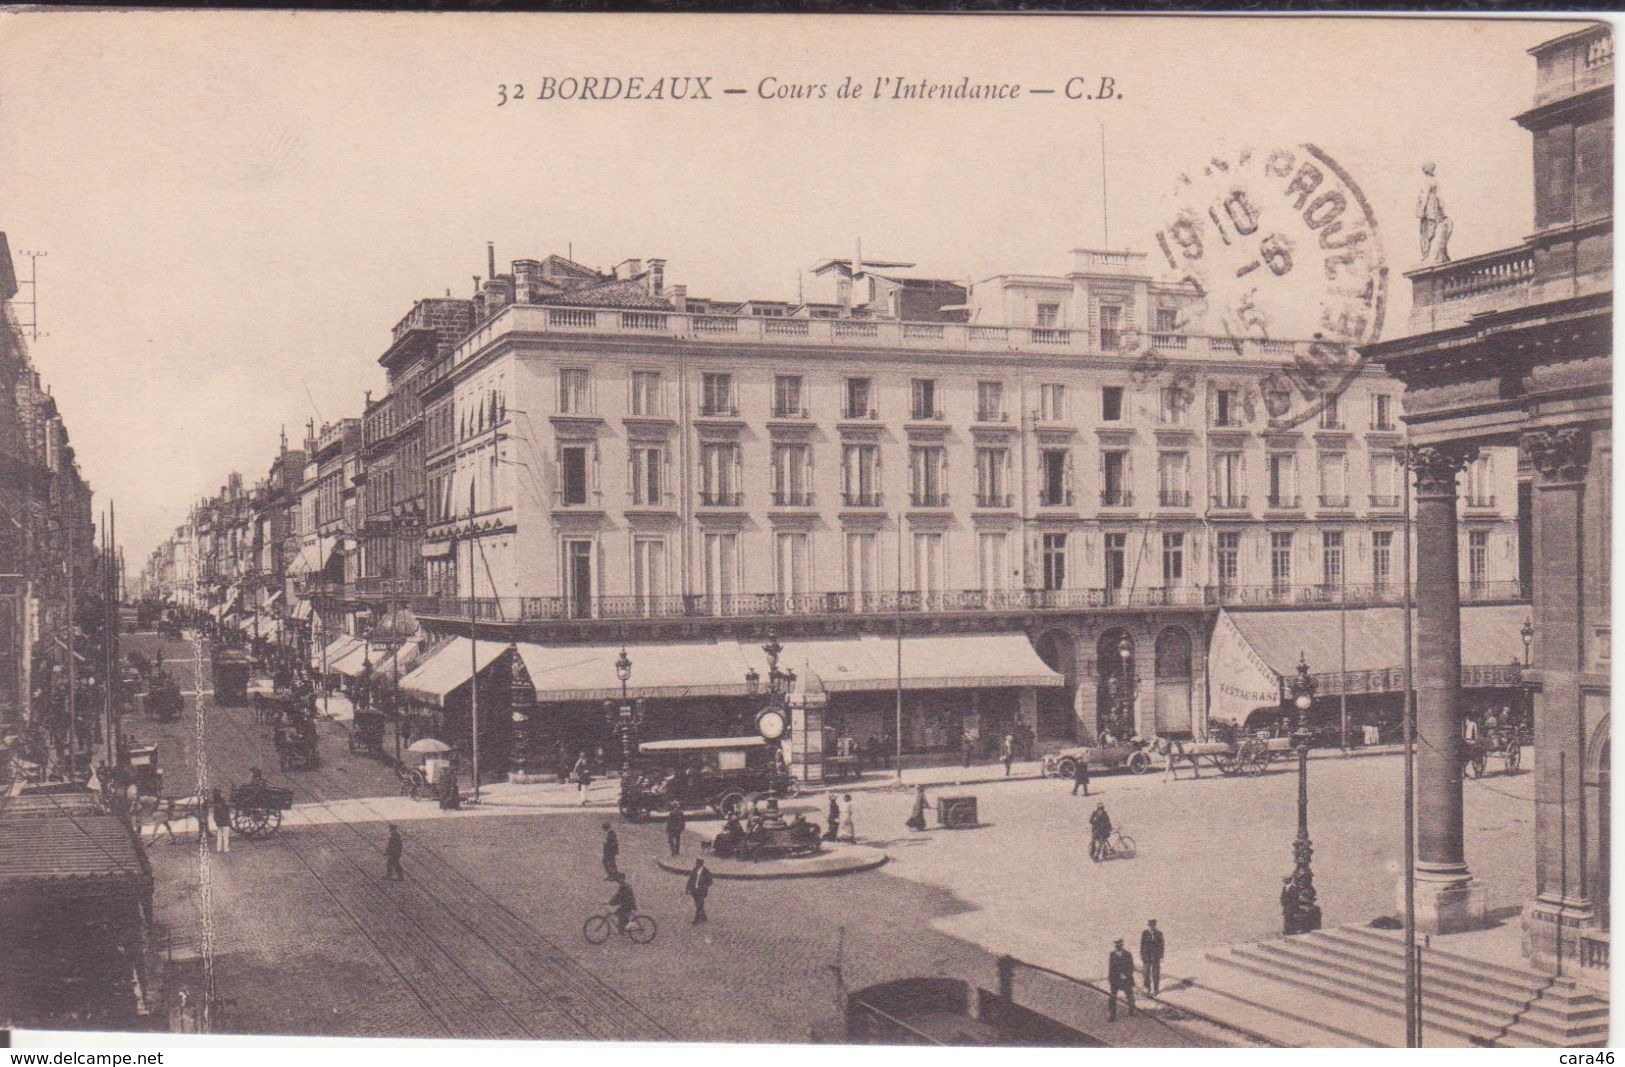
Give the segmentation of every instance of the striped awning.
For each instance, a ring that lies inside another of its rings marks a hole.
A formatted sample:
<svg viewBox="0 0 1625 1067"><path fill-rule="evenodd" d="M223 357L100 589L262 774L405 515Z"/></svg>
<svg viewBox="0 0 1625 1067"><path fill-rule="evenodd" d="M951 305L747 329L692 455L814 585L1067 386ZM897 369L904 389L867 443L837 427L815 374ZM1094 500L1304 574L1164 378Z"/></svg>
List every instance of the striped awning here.
<svg viewBox="0 0 1625 1067"><path fill-rule="evenodd" d="M1063 676L1043 663L1024 634L966 634L904 637L900 644L896 639L870 635L855 638L785 642L779 666L796 671L807 685L820 684L826 692L883 691L900 687L906 690L978 688L1060 687L1066 683ZM756 654L758 672L766 674L765 656Z"/></svg>
<svg viewBox="0 0 1625 1067"><path fill-rule="evenodd" d="M438 707L443 707L448 697L470 681L476 672L483 672L500 658L509 648L508 644L492 641L471 642L469 638L455 637L432 653L399 681L400 689L409 698Z"/></svg>
<svg viewBox="0 0 1625 1067"><path fill-rule="evenodd" d="M354 648L363 644L360 638L346 634L338 637L323 648L314 649L312 653L312 667L319 671L325 669L330 672L333 665Z"/></svg>
<svg viewBox="0 0 1625 1067"><path fill-rule="evenodd" d="M633 665L625 693L636 698L669 699L749 695L745 677L749 667L738 643L726 640L700 643L640 644L626 648ZM517 646L539 702L568 702L618 699L623 692L614 668L621 651L621 645L585 645L551 646L523 643Z"/></svg>

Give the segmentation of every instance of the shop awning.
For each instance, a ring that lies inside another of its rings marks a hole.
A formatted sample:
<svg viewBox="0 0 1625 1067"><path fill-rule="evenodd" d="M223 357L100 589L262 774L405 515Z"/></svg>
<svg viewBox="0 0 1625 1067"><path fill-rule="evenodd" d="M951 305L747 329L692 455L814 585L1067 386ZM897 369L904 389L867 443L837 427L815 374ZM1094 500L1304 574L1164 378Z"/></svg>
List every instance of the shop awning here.
<svg viewBox="0 0 1625 1067"><path fill-rule="evenodd" d="M151 873L144 856L125 821L111 815L80 813L53 817L0 819L0 895L46 891L63 894L92 893L117 885L129 886L144 895L150 891Z"/></svg>
<svg viewBox="0 0 1625 1067"><path fill-rule="evenodd" d="M434 652L401 680L400 689L410 698L439 707L444 706L447 696L469 682L476 669L483 672L509 649L509 644L493 641L477 642L477 660L471 662L470 638L456 637Z"/></svg>
<svg viewBox="0 0 1625 1067"><path fill-rule="evenodd" d="M229 609L227 604L222 603L213 606L209 608L209 614L217 621L222 619Z"/></svg>
<svg viewBox="0 0 1625 1067"><path fill-rule="evenodd" d="M234 612L228 612L220 618L221 627L230 628L240 628L240 617Z"/></svg>
<svg viewBox="0 0 1625 1067"><path fill-rule="evenodd" d="M449 539L444 540L424 541L420 547L420 557L427 559L448 557L453 553L454 543Z"/></svg>
<svg viewBox="0 0 1625 1067"><path fill-rule="evenodd" d="M901 684L907 690L966 688L1063 687L1064 677L1044 664L1023 634L973 634L904 637L901 649ZM779 666L796 671L810 685L814 678L828 692L879 691L898 687L899 651L896 639L875 636L855 638L787 642ZM766 675L765 657L757 653L757 670Z"/></svg>
<svg viewBox="0 0 1625 1067"><path fill-rule="evenodd" d="M1291 611L1223 611L1216 643L1228 624L1264 672L1283 677L1295 673L1301 654L1312 674L1329 682L1333 693L1340 677L1348 680L1348 692L1395 692L1403 690L1403 608L1365 608L1340 612L1334 609ZM1528 605L1468 605L1461 608L1461 657L1465 675L1468 668L1502 667L1522 661L1524 651L1519 630L1529 614ZM1277 700L1274 686L1266 703Z"/></svg>
<svg viewBox="0 0 1625 1067"><path fill-rule="evenodd" d="M393 677L397 672L403 676L411 672L422 659L422 641L413 638L395 648L386 645L374 654L373 663L376 676L383 678Z"/></svg>
<svg viewBox="0 0 1625 1067"><path fill-rule="evenodd" d="M292 618L296 620L305 621L309 620L313 614L313 608L309 599L301 598L295 602L292 611Z"/></svg>
<svg viewBox="0 0 1625 1067"><path fill-rule="evenodd" d="M738 644L729 640L699 643L641 644L626 648L633 665L626 693L633 698L674 699L689 697L742 696L750 693L744 678L749 667ZM594 645L546 646L522 643L517 647L540 702L594 701L620 698L622 689L614 668L621 651L621 645Z"/></svg>
<svg viewBox="0 0 1625 1067"><path fill-rule="evenodd" d="M365 665L371 663L375 669L381 656L388 656L386 652L379 646L357 640L351 646L335 659L330 657L327 667L328 673L341 675L350 678L357 678L361 676Z"/></svg>
<svg viewBox="0 0 1625 1067"><path fill-rule="evenodd" d="M324 649L315 649L312 653L312 667L319 671L325 669L331 673L334 664L353 649L363 644L360 638L345 634L330 642Z"/></svg>
<svg viewBox="0 0 1625 1067"><path fill-rule="evenodd" d="M283 594L279 589L262 593L261 604L261 608L270 609L281 599Z"/></svg>

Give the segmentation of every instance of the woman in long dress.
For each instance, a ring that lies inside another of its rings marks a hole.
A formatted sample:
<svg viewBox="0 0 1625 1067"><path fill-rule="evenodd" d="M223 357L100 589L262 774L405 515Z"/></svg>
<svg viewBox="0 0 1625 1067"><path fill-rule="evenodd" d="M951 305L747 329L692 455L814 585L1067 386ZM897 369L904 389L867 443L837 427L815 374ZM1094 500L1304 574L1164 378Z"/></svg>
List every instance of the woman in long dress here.
<svg viewBox="0 0 1625 1067"><path fill-rule="evenodd" d="M841 817L841 810L838 795L832 792L829 796L828 821L824 839L832 842L838 840Z"/></svg>
<svg viewBox="0 0 1625 1067"><path fill-rule="evenodd" d="M916 789L913 811L906 824L911 831L923 831L926 827L926 818L925 814L927 805L924 785L918 785Z"/></svg>
<svg viewBox="0 0 1625 1067"><path fill-rule="evenodd" d="M840 809L840 838L849 843L856 843L853 809L853 799L850 793L843 794Z"/></svg>

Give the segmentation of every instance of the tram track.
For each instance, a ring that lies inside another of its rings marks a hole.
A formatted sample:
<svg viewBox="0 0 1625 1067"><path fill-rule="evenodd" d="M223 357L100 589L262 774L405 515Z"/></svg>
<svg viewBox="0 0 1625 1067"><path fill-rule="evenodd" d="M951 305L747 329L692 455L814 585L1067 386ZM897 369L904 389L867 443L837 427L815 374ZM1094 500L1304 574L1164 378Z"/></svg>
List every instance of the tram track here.
<svg viewBox="0 0 1625 1067"><path fill-rule="evenodd" d="M295 778L281 776L334 819L331 823L310 823L297 834L279 834L271 840L290 852L442 1029L451 1035L543 1039L578 1038L627 1041L673 1039L673 1035L655 1019L565 953L556 943L476 882L427 841L413 844L414 875L395 892L355 855L375 856L377 841L331 807L341 800L352 804L335 769L320 766ZM218 710L213 720L255 744L262 739L233 712ZM293 842L306 834L319 842L314 851ZM353 902L372 897L364 909ZM406 936L406 929L417 932L418 941ZM368 806L382 823L388 818Z"/></svg>

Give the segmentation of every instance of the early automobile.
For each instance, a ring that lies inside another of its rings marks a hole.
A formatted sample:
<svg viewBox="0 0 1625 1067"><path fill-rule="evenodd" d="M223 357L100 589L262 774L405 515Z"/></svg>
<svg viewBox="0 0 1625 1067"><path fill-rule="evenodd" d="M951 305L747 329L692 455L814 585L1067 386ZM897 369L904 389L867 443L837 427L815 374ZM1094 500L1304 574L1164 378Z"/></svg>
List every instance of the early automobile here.
<svg viewBox="0 0 1625 1067"><path fill-rule="evenodd" d="M652 812L666 812L675 804L685 809L709 808L719 815L745 817L747 798L754 794L793 796L797 785L785 766L779 745L766 742L761 736L652 741L641 744L632 771L622 782L620 808L624 817L635 822Z"/></svg>
<svg viewBox="0 0 1625 1067"><path fill-rule="evenodd" d="M1122 742L1108 745L1078 746L1063 749L1043 761L1046 774L1051 771L1062 778L1073 778L1078 761L1085 761L1090 771L1108 771L1126 769L1135 774L1143 774L1152 768L1152 756L1147 745L1140 742Z"/></svg>

